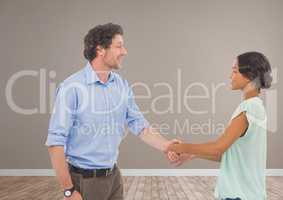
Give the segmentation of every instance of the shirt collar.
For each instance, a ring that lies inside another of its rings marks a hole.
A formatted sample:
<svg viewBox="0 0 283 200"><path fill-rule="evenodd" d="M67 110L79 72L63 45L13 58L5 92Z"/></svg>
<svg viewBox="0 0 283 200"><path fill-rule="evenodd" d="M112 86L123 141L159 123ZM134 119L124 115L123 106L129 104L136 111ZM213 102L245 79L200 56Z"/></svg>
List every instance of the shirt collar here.
<svg viewBox="0 0 283 200"><path fill-rule="evenodd" d="M101 82L101 81L98 76L96 72L93 69L90 63L88 62L85 67L86 80L87 84L98 83L104 84L108 84L110 82L114 81L115 77L115 76L114 72L110 71L109 76L109 77L106 83Z"/></svg>

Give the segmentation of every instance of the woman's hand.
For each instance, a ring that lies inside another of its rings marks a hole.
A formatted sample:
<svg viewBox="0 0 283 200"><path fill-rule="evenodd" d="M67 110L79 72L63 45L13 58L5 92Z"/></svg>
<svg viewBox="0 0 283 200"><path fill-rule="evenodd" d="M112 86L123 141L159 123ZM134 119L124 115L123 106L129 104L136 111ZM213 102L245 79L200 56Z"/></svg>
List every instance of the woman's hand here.
<svg viewBox="0 0 283 200"><path fill-rule="evenodd" d="M175 144L171 144L168 148L168 151L174 152L178 154L187 153L185 148L185 144L183 143L178 143L180 144L173 143Z"/></svg>

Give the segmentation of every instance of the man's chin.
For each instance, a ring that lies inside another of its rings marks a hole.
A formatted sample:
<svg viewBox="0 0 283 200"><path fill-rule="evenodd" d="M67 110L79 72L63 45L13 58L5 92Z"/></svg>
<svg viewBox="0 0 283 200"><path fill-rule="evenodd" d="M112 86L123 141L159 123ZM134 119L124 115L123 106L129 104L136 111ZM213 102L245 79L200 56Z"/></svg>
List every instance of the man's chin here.
<svg viewBox="0 0 283 200"><path fill-rule="evenodd" d="M113 71L114 70L118 70L122 68L122 65L120 64L116 64L118 65L112 66Z"/></svg>

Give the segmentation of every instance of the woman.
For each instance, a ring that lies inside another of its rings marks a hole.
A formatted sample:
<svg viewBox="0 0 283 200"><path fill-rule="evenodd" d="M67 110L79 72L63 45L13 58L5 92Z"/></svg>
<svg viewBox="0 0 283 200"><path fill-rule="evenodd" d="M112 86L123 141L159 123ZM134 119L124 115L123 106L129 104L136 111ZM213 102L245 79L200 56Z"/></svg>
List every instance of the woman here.
<svg viewBox="0 0 283 200"><path fill-rule="evenodd" d="M262 101L259 97L260 89L265 89L270 87L272 82L271 69L269 62L263 54L256 52L248 52L238 56L233 65L231 77L231 84L232 90L241 90L243 96L243 100L236 109L232 116L229 124L222 135L216 141L200 144L192 144L188 143L174 144L169 147L169 151L180 153L187 153L192 155L196 158L208 159L221 162L220 168L220 172L215 190L215 197L218 199L256 200L266 199L265 175L266 161L266 112Z"/></svg>

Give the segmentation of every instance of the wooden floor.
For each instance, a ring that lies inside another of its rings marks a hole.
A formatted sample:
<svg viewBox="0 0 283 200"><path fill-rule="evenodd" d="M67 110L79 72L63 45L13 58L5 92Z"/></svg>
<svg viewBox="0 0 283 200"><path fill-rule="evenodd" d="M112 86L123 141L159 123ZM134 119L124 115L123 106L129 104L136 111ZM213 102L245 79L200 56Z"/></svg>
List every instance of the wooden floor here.
<svg viewBox="0 0 283 200"><path fill-rule="evenodd" d="M215 183L215 177L124 177L125 193L125 199L130 200L164 200L168 199L172 200L179 199L186 200L184 199L195 200L213 200L213 191ZM0 177L0 200L62 200L62 193L56 180L55 177ZM267 184L268 200L283 200L283 177L267 177Z"/></svg>

